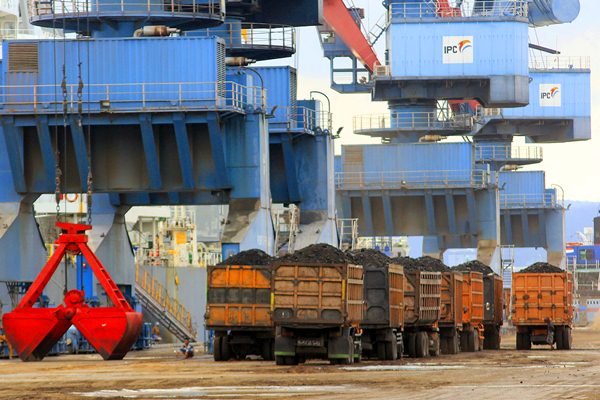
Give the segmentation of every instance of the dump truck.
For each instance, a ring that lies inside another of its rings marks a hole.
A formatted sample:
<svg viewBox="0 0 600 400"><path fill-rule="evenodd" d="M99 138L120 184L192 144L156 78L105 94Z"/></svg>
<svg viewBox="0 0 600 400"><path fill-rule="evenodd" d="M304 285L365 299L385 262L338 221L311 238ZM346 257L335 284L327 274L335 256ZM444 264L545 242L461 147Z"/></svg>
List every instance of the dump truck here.
<svg viewBox="0 0 600 400"><path fill-rule="evenodd" d="M460 336L460 347L462 352L474 352L479 351L483 348L484 332L484 327L483 323L484 317L484 291L483 274L479 272L463 272L462 308L463 307L462 319L463 327Z"/></svg>
<svg viewBox="0 0 600 400"><path fill-rule="evenodd" d="M439 323L440 339L440 350L442 354L457 354L460 350L460 337L463 327L463 276L462 272L453 272L443 272L441 276L441 306Z"/></svg>
<svg viewBox="0 0 600 400"><path fill-rule="evenodd" d="M259 355L265 360L274 360L274 327L272 323L270 311L271 285L271 267L262 265L218 265L208 267L208 275L207 304L205 317L206 329L214 331L213 346L214 361L226 361L230 359L243 359L249 355Z"/></svg>
<svg viewBox="0 0 600 400"><path fill-rule="evenodd" d="M440 317L441 293L441 273L415 270L404 270L404 326L403 339L405 346L405 353L411 357L421 358L440 355L440 342L438 325Z"/></svg>
<svg viewBox="0 0 600 400"><path fill-rule="evenodd" d="M484 326L484 332L483 349L490 350L500 350L501 340L500 330L504 320L504 306L503 283L502 277L494 273L490 274L484 275L484 318L483 322Z"/></svg>
<svg viewBox="0 0 600 400"><path fill-rule="evenodd" d="M572 273L564 271L549 273L514 273L512 283L512 294L511 305L512 323L517 329L516 344L517 350L529 350L533 345L555 345L558 350L571 350L572 342L573 298L573 278Z"/></svg>
<svg viewBox="0 0 600 400"><path fill-rule="evenodd" d="M362 351L363 356L383 360L394 360L401 357L404 351L402 330L404 322L404 275L402 266L391 264L384 267L366 264L363 266L364 276L364 289L365 311L361 325L362 333L361 337Z"/></svg>
<svg viewBox="0 0 600 400"><path fill-rule="evenodd" d="M294 365L304 362L308 359L327 359L333 364L350 364L361 359L361 344L359 327L363 317L364 302L363 283L363 267L348 263L338 264L285 262L281 263L275 262L273 268L272 285L273 289L272 304L272 317L276 328L275 345L275 359L277 365Z"/></svg>

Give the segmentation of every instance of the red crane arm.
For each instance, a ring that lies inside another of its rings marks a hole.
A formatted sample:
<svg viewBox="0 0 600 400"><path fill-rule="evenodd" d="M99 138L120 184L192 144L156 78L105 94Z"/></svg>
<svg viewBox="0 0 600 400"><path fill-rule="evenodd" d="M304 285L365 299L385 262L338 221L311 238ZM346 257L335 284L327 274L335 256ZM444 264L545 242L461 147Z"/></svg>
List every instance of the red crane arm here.
<svg viewBox="0 0 600 400"><path fill-rule="evenodd" d="M326 22L332 29L335 33L350 49L354 55L365 67L371 74L374 70L374 67L381 64L371 45L365 37L350 12L345 5L342 0L323 0L323 16Z"/></svg>

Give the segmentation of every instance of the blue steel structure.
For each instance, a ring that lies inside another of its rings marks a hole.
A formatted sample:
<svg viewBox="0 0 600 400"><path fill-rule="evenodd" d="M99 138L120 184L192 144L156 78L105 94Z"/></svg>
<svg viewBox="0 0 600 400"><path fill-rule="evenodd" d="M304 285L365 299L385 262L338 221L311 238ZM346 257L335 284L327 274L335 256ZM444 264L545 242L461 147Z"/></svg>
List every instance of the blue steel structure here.
<svg viewBox="0 0 600 400"><path fill-rule="evenodd" d="M0 80L0 173L3 183L0 187L0 251L6 255L0 263L0 281L32 281L47 257L33 216L32 203L40 194L56 192L57 183L61 193L94 192L93 225L89 243L119 286L131 289L134 284L134 260L124 222L124 213L133 205L198 205L229 204L229 212L222 239L225 256L252 247L274 253L274 233L270 210L272 191L281 203L298 203L307 210L303 221L313 229L310 240L337 243L334 207L332 142L328 112L323 123L319 102L296 102L295 75L291 69L258 70L244 67L253 61L286 57L295 52L294 26L315 25L321 20L322 4L316 0L282 2L271 0L186 0L145 2L100 0L30 0L31 23L77 33L77 39L4 41ZM289 73L290 85L279 90L278 72ZM279 178L271 179L270 169L278 169ZM281 154L270 161L270 149ZM274 98L264 89L272 89ZM286 95L288 103L279 103Z"/></svg>
<svg viewBox="0 0 600 400"><path fill-rule="evenodd" d="M510 172L519 167L540 162L543 157L540 147L513 147L513 136L523 136L534 143L557 143L590 139L590 62L579 58L530 58L528 52L528 27L572 22L579 13L579 0L495 0L454 3L443 0L390 0L383 3L387 9L385 65L376 67L369 82L363 82L355 91L371 90L374 101L388 101L389 115L359 116L354 119L355 133L381 138L383 145L343 146L341 158L336 164L336 185L339 209L345 217L358 218L361 236L424 236L424 253L440 259L447 248L478 247L478 259L498 269L500 265L499 246L545 247L551 264L564 265L564 206L555 189L546 189L543 172ZM326 58L348 57L352 46L343 47L338 38L321 35ZM440 143L447 136L464 136L466 143ZM341 88L334 81L333 88L342 92L352 91L352 85Z"/></svg>

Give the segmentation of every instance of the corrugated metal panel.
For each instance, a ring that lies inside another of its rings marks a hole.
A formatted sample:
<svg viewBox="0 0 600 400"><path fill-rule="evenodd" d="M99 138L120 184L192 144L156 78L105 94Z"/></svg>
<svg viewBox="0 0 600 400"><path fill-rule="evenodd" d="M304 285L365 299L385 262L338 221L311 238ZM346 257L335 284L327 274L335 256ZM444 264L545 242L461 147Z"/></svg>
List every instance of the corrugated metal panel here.
<svg viewBox="0 0 600 400"><path fill-rule="evenodd" d="M129 39L106 39L57 41L47 40L18 42L19 44L38 45L39 70L35 84L49 86L37 88L37 100L40 104L56 101L56 87L63 79L63 61L66 68L66 79L68 86L68 97L71 101L77 94L77 86L80 75L85 86L91 85L89 101L94 104L109 97L114 106L118 107L119 103L131 106L132 102L143 98L148 101L165 100L216 100L216 83L222 72L223 57L218 57L218 40L214 38L131 38ZM21 83L23 79L19 78L4 64L3 73L5 82ZM84 88L83 102L88 100L87 89ZM8 42L4 50L10 49L14 43ZM60 88L58 93L61 98Z"/></svg>
<svg viewBox="0 0 600 400"><path fill-rule="evenodd" d="M264 83L264 86L267 91L267 110L271 110L276 105L278 108L275 113L275 117L269 120L269 124L278 123L286 123L291 119L288 113L291 107L295 105L296 96L293 90L296 86L296 72L294 68L287 66L283 67L257 67L253 68L260 74Z"/></svg>
<svg viewBox="0 0 600 400"><path fill-rule="evenodd" d="M388 31L391 38L390 58L393 76L417 77L479 76L504 75L517 75L524 76L528 75L528 24L521 22L477 22L432 23L393 23ZM473 63L465 64L443 64L443 39L446 35L460 37L473 36Z"/></svg>
<svg viewBox="0 0 600 400"><path fill-rule="evenodd" d="M545 191L545 171L519 171L517 172L501 172L499 175L499 184L500 188L505 188L500 191L501 195L538 195L541 199Z"/></svg>
<svg viewBox="0 0 600 400"><path fill-rule="evenodd" d="M472 145L468 143L431 143L427 144L396 144L355 146L364 150L364 172L395 171L471 171L473 167L473 158Z"/></svg>
<svg viewBox="0 0 600 400"><path fill-rule="evenodd" d="M503 110L504 117L536 117L540 118L559 117L589 117L591 113L591 95L590 72L550 71L548 72L530 72L531 79L529 94L529 105L525 107L513 108L508 108ZM560 106L542 106L541 98L542 94L542 89L547 85L560 88Z"/></svg>

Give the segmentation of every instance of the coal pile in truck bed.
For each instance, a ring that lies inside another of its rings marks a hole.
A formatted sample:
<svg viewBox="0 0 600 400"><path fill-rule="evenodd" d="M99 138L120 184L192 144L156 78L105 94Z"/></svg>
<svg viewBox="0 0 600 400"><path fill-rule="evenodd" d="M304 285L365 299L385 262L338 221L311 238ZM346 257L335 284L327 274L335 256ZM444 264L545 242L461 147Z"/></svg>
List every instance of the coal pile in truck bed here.
<svg viewBox="0 0 600 400"><path fill-rule="evenodd" d="M494 271L488 266L477 260L473 260L456 266L451 269L462 272L480 272L485 276L489 275L494 274Z"/></svg>
<svg viewBox="0 0 600 400"><path fill-rule="evenodd" d="M547 263L541 262L537 262L526 268L517 272L518 273L561 273L565 272L565 270Z"/></svg>
<svg viewBox="0 0 600 400"><path fill-rule="evenodd" d="M364 267L385 268L390 264L391 260L389 257L377 250L371 249L362 249L358 250L350 250L346 252L346 256L351 259L353 264L360 265Z"/></svg>
<svg viewBox="0 0 600 400"><path fill-rule="evenodd" d="M269 265L273 259L273 258L261 250L257 249L250 249L252 250L243 251L237 254L230 257L218 264L219 265L243 265L264 266Z"/></svg>
<svg viewBox="0 0 600 400"><path fill-rule="evenodd" d="M353 263L353 260L342 251L330 245L321 243L322 244L314 244L297 251L292 254L288 254L279 258L275 262L278 264L303 263L308 264L344 264Z"/></svg>
<svg viewBox="0 0 600 400"><path fill-rule="evenodd" d="M403 266L405 271L411 271L415 270L431 272L446 272L450 270L448 266L447 266L441 261L428 256L424 256L417 259L415 259L408 257L398 257L391 260L392 263L395 263Z"/></svg>

